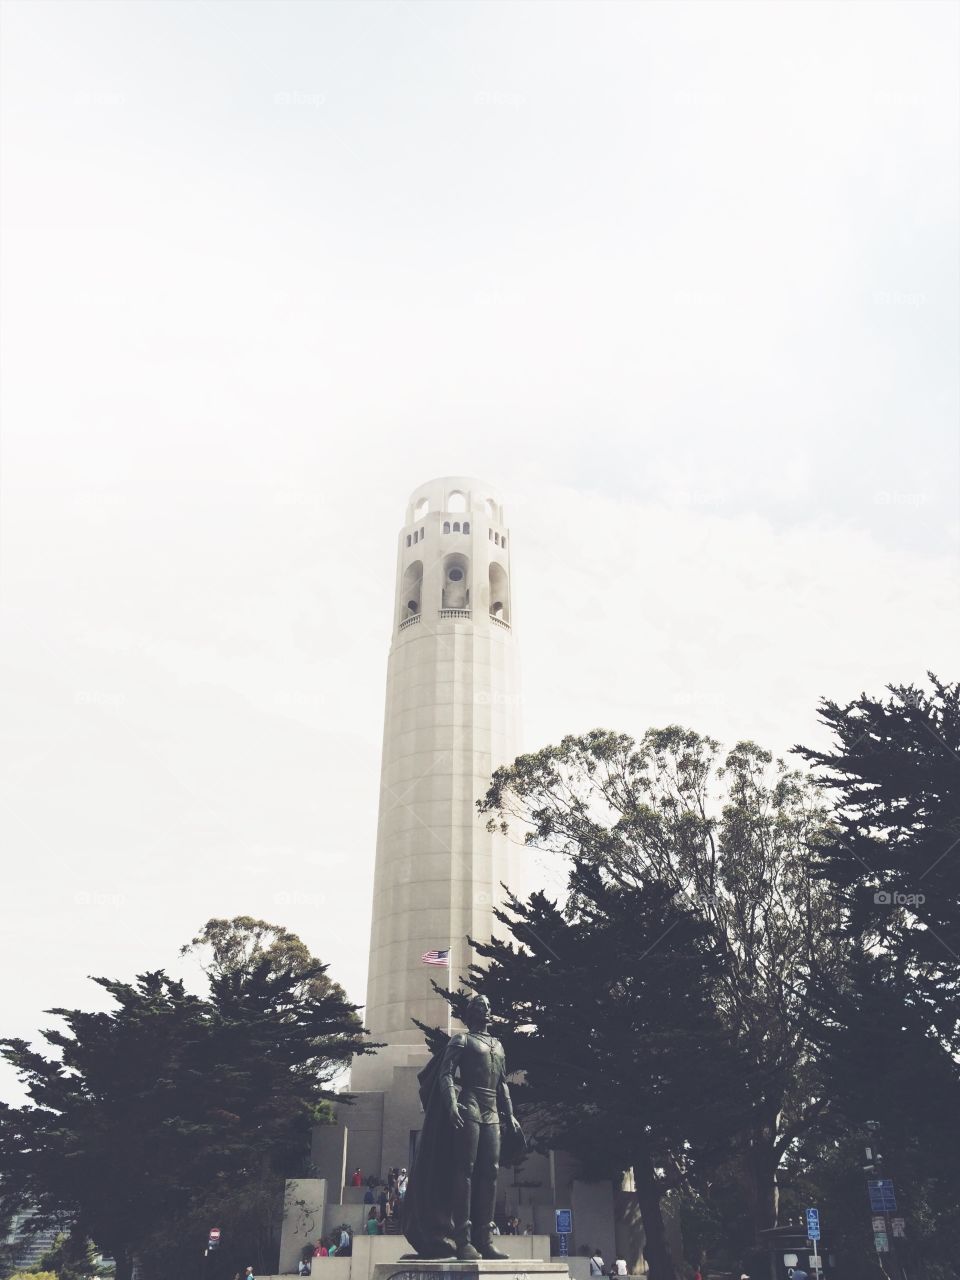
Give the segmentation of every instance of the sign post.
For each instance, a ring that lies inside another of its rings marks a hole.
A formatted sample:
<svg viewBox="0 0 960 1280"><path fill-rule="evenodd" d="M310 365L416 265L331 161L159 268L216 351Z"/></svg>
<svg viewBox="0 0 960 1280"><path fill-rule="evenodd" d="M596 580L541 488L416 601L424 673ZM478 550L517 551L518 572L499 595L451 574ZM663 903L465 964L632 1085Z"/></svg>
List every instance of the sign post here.
<svg viewBox="0 0 960 1280"><path fill-rule="evenodd" d="M564 1257L569 1256L569 1238L573 1229L572 1211L568 1209L556 1209L555 1214L555 1230L559 1240L559 1256Z"/></svg>
<svg viewBox="0 0 960 1280"><path fill-rule="evenodd" d="M818 1242L820 1238L820 1229L819 1210L815 1208L807 1208L806 1216L807 1235L813 1246L813 1264L816 1280L819 1280L821 1270L818 1249Z"/></svg>

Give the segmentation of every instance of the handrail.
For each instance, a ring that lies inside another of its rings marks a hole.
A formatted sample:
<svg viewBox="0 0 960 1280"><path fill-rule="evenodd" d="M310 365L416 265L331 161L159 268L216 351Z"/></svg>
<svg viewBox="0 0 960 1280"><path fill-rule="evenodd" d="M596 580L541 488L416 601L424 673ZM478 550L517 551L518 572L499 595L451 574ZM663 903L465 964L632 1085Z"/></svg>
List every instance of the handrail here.
<svg viewBox="0 0 960 1280"><path fill-rule="evenodd" d="M442 619L470 619L472 616L472 610L468 608L441 608L438 615Z"/></svg>
<svg viewBox="0 0 960 1280"><path fill-rule="evenodd" d="M418 613L404 619L400 622L398 630L402 630L416 623L419 623L421 619L421 615Z"/></svg>
<svg viewBox="0 0 960 1280"><path fill-rule="evenodd" d="M510 630L511 628L510 623L503 619L493 614L489 614L490 618L492 622L505 629Z"/></svg>

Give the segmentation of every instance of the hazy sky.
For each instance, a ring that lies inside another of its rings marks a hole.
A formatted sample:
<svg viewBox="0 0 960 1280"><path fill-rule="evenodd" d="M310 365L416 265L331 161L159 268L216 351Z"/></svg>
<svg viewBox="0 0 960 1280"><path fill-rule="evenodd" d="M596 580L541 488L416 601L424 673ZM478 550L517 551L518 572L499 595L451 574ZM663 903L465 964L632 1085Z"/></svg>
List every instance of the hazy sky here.
<svg viewBox="0 0 960 1280"><path fill-rule="evenodd" d="M634 733L676 720L731 742L749 735L780 751L817 737L815 702L938 672L958 676L958 6L948 3L243 3L33 2L4 5L3 892L1 1034L33 1035L47 1007L97 1001L88 973L122 976L165 964L211 914L254 913L297 930L359 1002L364 993L384 686L397 533L410 489L436 474L480 474L498 486L508 505L528 747L599 724Z"/></svg>

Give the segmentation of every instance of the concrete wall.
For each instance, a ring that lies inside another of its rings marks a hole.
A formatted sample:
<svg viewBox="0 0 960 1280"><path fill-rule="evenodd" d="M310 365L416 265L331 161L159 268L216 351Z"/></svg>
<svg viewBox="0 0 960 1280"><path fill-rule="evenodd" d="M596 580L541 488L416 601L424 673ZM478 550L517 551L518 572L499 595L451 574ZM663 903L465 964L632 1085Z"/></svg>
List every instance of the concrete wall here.
<svg viewBox="0 0 960 1280"><path fill-rule="evenodd" d="M383 1138L383 1174L390 1167L405 1168L409 1170L411 1163L411 1132L419 1133L423 1123L423 1112L419 1097L418 1066L394 1068L390 1090L385 1096Z"/></svg>
<svg viewBox="0 0 960 1280"><path fill-rule="evenodd" d="M583 1247L601 1250L605 1263L609 1264L614 1259L616 1245L614 1215L614 1194L611 1182L587 1182L575 1180L572 1184L570 1206L573 1212L574 1237L570 1247L577 1252Z"/></svg>
<svg viewBox="0 0 960 1280"><path fill-rule="evenodd" d="M281 1231L279 1266L282 1273L295 1272L304 1247L315 1242L322 1232L326 1200L327 1185L325 1179L288 1179L285 1185L284 1213Z"/></svg>
<svg viewBox="0 0 960 1280"><path fill-rule="evenodd" d="M346 1171L348 1132L344 1125L315 1125L311 1137L311 1160L316 1176L325 1180L328 1186L328 1197L331 1201L339 1202L342 1188L346 1179Z"/></svg>

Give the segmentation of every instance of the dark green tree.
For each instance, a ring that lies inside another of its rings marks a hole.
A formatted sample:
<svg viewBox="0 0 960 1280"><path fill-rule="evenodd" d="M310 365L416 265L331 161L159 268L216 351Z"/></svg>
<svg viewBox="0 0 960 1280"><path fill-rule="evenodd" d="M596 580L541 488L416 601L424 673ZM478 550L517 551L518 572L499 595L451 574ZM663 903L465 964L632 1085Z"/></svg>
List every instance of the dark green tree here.
<svg viewBox="0 0 960 1280"><path fill-rule="evenodd" d="M592 865L626 888L659 883L682 895L703 923L721 963L716 999L719 1014L754 1070L750 1077L754 1108L741 1168L754 1229L773 1227L778 1221L778 1174L793 1144L816 1124L828 1106L828 1096L819 1084L810 1046L816 1030L811 994L840 975L851 943L840 934L841 910L835 892L810 874L815 855L829 828L828 812L807 778L789 769L753 743L741 743L724 756L716 742L676 726L649 731L639 744L625 736L598 730L517 759L512 766L498 770L481 808L496 828L521 834L526 843L570 860L573 866Z"/></svg>
<svg viewBox="0 0 960 1280"><path fill-rule="evenodd" d="M889 686L887 700L865 694L844 706L825 700L820 704L820 720L834 735L834 743L824 751L799 746L796 750L813 765L822 785L835 794L838 812L836 832L823 849L821 874L843 897L851 929L863 939L866 948L895 953L910 981L910 1000L926 1009L930 1025L955 1051L960 1051L960 683L947 685L931 674L929 690L911 685Z"/></svg>
<svg viewBox="0 0 960 1280"><path fill-rule="evenodd" d="M526 1127L541 1149L559 1148L577 1155L588 1177L619 1179L631 1169L645 1230L645 1252L652 1280L675 1280L677 1261L671 1255L663 1213L664 1196L695 1179L699 1170L729 1152L732 1134L746 1127L751 1104L743 1082L747 1070L717 1014L717 987L721 966L703 922L664 885L622 886L588 864L579 864L571 879L573 905L566 915L541 892L496 914L506 932L503 939L473 944L488 966L471 968L468 986L488 996L512 1072L524 1073L515 1098Z"/></svg>
<svg viewBox="0 0 960 1280"><path fill-rule="evenodd" d="M132 983L95 978L116 1002L111 1012L51 1009L66 1027L41 1033L56 1055L48 1058L20 1039L0 1042L27 1089L30 1105L0 1108L0 1185L5 1203L35 1208L38 1222L68 1219L75 1235L90 1239L116 1260L118 1280L128 1280L136 1256L148 1273L171 1263L157 1244L169 1227L172 1249L195 1251L203 1242L181 1240L176 1227L200 1204L223 1200L254 1183L260 1186L272 1178L279 1198L282 1171L302 1165L314 1110L329 1094L330 1077L368 1047L354 1007L305 949L292 958L288 937L280 951L252 944L210 972L210 993L202 999L162 972L141 975ZM243 918L233 922L210 922L236 941L263 924Z"/></svg>
<svg viewBox="0 0 960 1280"><path fill-rule="evenodd" d="M855 960L846 979L819 992L819 1069L835 1100L834 1152L827 1143L822 1164L827 1174L849 1169L851 1142L861 1155L868 1125L877 1125L875 1142L885 1153L884 1175L895 1179L900 1208L907 1221L908 1271L921 1266L928 1276L952 1276L960 1247L960 1156L954 1120L960 1109L960 684L948 685L930 675L930 687L889 686L887 699L863 695L844 706L823 701L819 716L835 737L827 750L799 749L837 800L838 812L834 833L821 850L818 873L844 906L846 929L856 945ZM869 1274L870 1248L862 1174L854 1177L859 1207L843 1236L848 1242L860 1239L859 1254L844 1263L850 1275ZM848 1203L834 1183L838 1206Z"/></svg>

